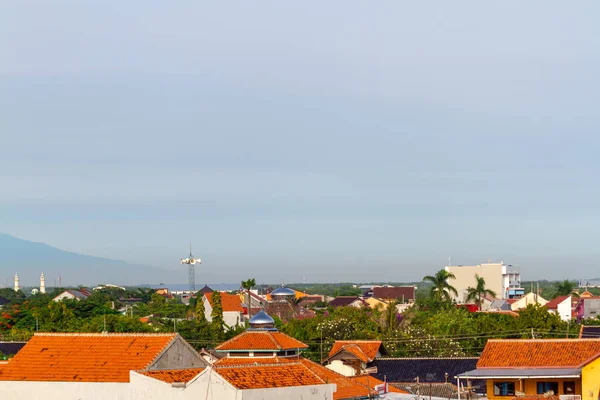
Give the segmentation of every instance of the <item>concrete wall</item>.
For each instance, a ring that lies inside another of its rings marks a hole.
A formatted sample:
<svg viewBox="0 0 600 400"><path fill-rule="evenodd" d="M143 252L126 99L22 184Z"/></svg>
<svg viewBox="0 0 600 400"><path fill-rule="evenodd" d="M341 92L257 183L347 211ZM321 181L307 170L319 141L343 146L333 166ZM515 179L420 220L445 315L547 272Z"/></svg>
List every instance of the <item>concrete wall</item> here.
<svg viewBox="0 0 600 400"><path fill-rule="evenodd" d="M244 325L244 318L242 314L243 313L230 311L224 311L223 314L223 319L226 325L230 327L237 325ZM203 299L205 308L205 316L208 322L212 322L211 312L212 314L212 307L207 299L204 295Z"/></svg>
<svg viewBox="0 0 600 400"><path fill-rule="evenodd" d="M543 306L549 302L540 296L530 292L528 293L520 299L515 302L511 304L511 311L515 311L526 308L530 304L538 304Z"/></svg>
<svg viewBox="0 0 600 400"><path fill-rule="evenodd" d="M546 378L542 379L525 379L521 380L515 379L491 379L487 380L487 398L490 400L506 400L514 398L516 396L494 396L494 382L514 382L515 386L515 391L523 392L527 396L538 396L544 399L543 395L537 394L537 382L558 382L558 393L555 393L556 397L565 394L564 386L564 382L575 382L575 395L582 395L582 400L597 400L595 399L586 398L585 394L581 391L586 389L582 387L582 379L578 378L561 379Z"/></svg>
<svg viewBox="0 0 600 400"><path fill-rule="evenodd" d="M583 303L584 310L584 318L599 318L600 316L600 299L585 299L583 300L584 304Z"/></svg>
<svg viewBox="0 0 600 400"><path fill-rule="evenodd" d="M587 365L582 369L582 390L581 394L582 396L582 400L595 400L599 398L600 394L600 359L596 359Z"/></svg>
<svg viewBox="0 0 600 400"><path fill-rule="evenodd" d="M0 399L5 400L110 400L130 400L130 389L128 383L62 382L39 382L17 381L0 381Z"/></svg>
<svg viewBox="0 0 600 400"><path fill-rule="evenodd" d="M201 356L188 344L179 336L162 355L160 355L156 362L149 367L150 370L161 369L171 369L192 368L205 367L207 364Z"/></svg>
<svg viewBox="0 0 600 400"><path fill-rule="evenodd" d="M294 399L311 400L309 399L322 400L332 400L336 384L329 384L327 385L304 386L296 387L289 387L265 389L244 390L242 400L271 400Z"/></svg>
<svg viewBox="0 0 600 400"><path fill-rule="evenodd" d="M493 290L499 298L503 298L505 292L503 284L503 274L506 270L506 266L499 263L495 264L482 264L475 266L449 266L445 267L446 271L453 273L456 278L449 280L449 284L456 288L457 292L459 292L459 296L455 298L457 302L462 303L466 302L466 292L468 287L474 287L476 283L475 278L475 273L484 278L487 288Z"/></svg>

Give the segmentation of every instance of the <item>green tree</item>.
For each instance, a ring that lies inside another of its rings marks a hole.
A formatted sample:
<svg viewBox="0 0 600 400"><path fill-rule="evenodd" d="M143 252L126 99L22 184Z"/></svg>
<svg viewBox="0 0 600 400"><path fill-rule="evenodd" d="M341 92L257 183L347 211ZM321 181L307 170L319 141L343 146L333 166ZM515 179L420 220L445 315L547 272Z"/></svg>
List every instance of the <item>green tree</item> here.
<svg viewBox="0 0 600 400"><path fill-rule="evenodd" d="M443 269L437 272L434 276L424 276L423 281L432 283L433 285L430 292L432 297L439 301L451 301L451 294L458 295L457 290L452 286L448 282L449 279L455 279L455 275Z"/></svg>
<svg viewBox="0 0 600 400"><path fill-rule="evenodd" d="M496 293L493 290L486 288L485 280L477 274L475 274L476 283L475 287L467 287L467 302L472 301L477 305L479 310L481 310L482 302L484 297L488 295L492 297L496 297Z"/></svg>
<svg viewBox="0 0 600 400"><path fill-rule="evenodd" d="M199 323L205 323L207 322L205 314L205 308L203 295L199 292L198 291L195 310L196 320Z"/></svg>
<svg viewBox="0 0 600 400"><path fill-rule="evenodd" d="M575 289L575 284L573 281L565 280L564 281L556 282L555 284L556 292L556 296L567 296L575 294L573 293Z"/></svg>
<svg viewBox="0 0 600 400"><path fill-rule="evenodd" d="M223 310L222 305L221 296L220 292L216 291L212 293L212 298L211 327L211 331L213 336L215 340L221 340L224 336L224 327L225 325L223 317Z"/></svg>
<svg viewBox="0 0 600 400"><path fill-rule="evenodd" d="M251 312L250 310L251 304L251 298L250 291L256 284L256 282L254 278L252 278L245 281L242 281L241 284L242 288L246 290L247 292L247 306L248 318L252 317L251 316Z"/></svg>

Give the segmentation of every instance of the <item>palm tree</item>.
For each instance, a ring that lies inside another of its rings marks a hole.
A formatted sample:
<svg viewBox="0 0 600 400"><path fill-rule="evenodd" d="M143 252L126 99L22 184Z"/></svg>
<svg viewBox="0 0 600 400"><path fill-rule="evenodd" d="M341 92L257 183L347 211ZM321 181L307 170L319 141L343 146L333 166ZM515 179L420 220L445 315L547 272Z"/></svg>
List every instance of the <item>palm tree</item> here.
<svg viewBox="0 0 600 400"><path fill-rule="evenodd" d="M434 276L424 276L423 281L429 282L433 284L433 287L431 289L431 296L436 299L440 301L451 301L451 298L450 294L459 295L456 289L448 283L448 279L455 279L455 275L449 272L444 269L437 272Z"/></svg>
<svg viewBox="0 0 600 400"><path fill-rule="evenodd" d="M467 302L473 300L477 305L479 310L481 310L482 301L484 296L488 295L492 297L496 297L496 293L492 290L486 288L484 278L479 276L478 274L475 274L476 283L475 287L467 287Z"/></svg>
<svg viewBox="0 0 600 400"><path fill-rule="evenodd" d="M250 291L256 284L256 282L254 278L252 278L241 282L242 289L246 289L247 293L247 300L248 304L247 307L248 317L250 320L251 314L250 310L251 302L251 298Z"/></svg>
<svg viewBox="0 0 600 400"><path fill-rule="evenodd" d="M563 280L565 281L555 283L556 292L556 296L565 296L574 295L573 291L575 290L575 286L574 282L567 280Z"/></svg>

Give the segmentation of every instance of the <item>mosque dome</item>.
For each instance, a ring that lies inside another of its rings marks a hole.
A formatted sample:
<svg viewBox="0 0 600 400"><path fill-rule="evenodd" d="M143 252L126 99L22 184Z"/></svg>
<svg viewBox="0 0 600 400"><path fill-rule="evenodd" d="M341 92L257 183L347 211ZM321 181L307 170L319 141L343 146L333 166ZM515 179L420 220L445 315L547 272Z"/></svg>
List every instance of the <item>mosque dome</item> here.
<svg viewBox="0 0 600 400"><path fill-rule="evenodd" d="M288 288L283 285L281 287L276 289L271 292L271 296L276 298L280 298L295 297L296 293L293 289Z"/></svg>
<svg viewBox="0 0 600 400"><path fill-rule="evenodd" d="M250 319L249 322L250 327L254 329L267 328L273 328L275 323L273 318L268 315L264 310L260 310L257 314Z"/></svg>

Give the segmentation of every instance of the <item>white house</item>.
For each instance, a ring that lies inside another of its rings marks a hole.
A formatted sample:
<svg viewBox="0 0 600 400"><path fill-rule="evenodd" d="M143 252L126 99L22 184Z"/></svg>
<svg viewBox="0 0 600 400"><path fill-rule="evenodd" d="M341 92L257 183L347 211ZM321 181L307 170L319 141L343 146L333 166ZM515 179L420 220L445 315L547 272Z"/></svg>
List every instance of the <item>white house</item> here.
<svg viewBox="0 0 600 400"><path fill-rule="evenodd" d="M53 301L58 302L64 300L78 300L78 301L87 299L90 295L87 291L83 290L78 290L68 289L70 290L66 290L54 298Z"/></svg>
<svg viewBox="0 0 600 400"><path fill-rule="evenodd" d="M225 329L239 325L244 326L244 310L242 304L242 299L240 295L225 293L227 292L220 292L222 308L223 310L223 319L226 326ZM215 292L203 294L203 298L205 310L205 316L208 321L212 323L212 318L211 314L213 309L213 296Z"/></svg>
<svg viewBox="0 0 600 400"><path fill-rule="evenodd" d="M548 302L548 301L537 294L530 292L525 295L513 303L511 305L511 311L515 311L526 308L530 304L537 304L541 306L545 306Z"/></svg>
<svg viewBox="0 0 600 400"><path fill-rule="evenodd" d="M551 312L558 314L563 321L570 321L572 318L572 296L559 296L549 302L544 306Z"/></svg>

